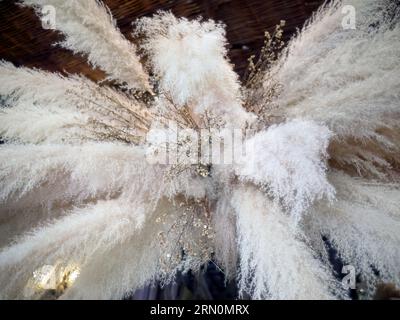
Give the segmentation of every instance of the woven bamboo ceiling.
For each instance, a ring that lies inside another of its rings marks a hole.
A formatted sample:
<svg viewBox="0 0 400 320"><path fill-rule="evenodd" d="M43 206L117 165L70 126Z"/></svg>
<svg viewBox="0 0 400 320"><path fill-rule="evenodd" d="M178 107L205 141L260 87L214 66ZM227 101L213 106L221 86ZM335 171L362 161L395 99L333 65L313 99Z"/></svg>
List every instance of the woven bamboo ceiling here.
<svg viewBox="0 0 400 320"><path fill-rule="evenodd" d="M175 15L191 18L200 16L224 22L227 27L227 35L230 46L229 51L231 60L235 65L236 71L242 75L246 67L248 57L253 54L257 54L263 42L263 35L265 30L272 31L274 27L281 20L286 20L285 36L287 40L297 28L301 28L306 19L322 4L324 0L196 0L158 0L103 0L111 10L122 33L131 41L132 21L139 17L152 14L158 10L171 10ZM94 80L100 80L105 76L101 70L94 70L86 63L85 59L59 47L52 45L63 37L55 31L41 29L41 24L32 9L19 7L14 0L0 0L0 58L10 61L17 65L21 65L68 73L81 73Z"/></svg>

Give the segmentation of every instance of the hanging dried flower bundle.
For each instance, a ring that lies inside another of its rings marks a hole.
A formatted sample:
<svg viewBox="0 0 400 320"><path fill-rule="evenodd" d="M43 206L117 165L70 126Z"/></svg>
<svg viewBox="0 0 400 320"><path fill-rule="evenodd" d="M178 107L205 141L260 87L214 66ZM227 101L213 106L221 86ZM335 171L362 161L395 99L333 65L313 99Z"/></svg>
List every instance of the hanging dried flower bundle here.
<svg viewBox="0 0 400 320"><path fill-rule="evenodd" d="M330 263L329 248L335 248L344 264L353 268L371 298L377 284L382 281L400 285L400 120L400 11L395 2L387 0L350 0L357 13L356 29L347 30L342 24L342 1L332 1L320 9L306 26L286 45L282 42L283 21L272 34L265 33L265 44L257 60L252 57L244 84L240 83L228 60L224 25L211 21L189 20L164 12L136 20L134 35L138 41L136 47L123 37L106 7L97 1L21 0L22 5L31 6L40 13L43 5L51 5L58 11L56 27L66 38L60 45L86 57L91 64L104 70L115 85L97 84L81 76L68 76L15 66L5 61L0 62L0 136L4 142L0 147L0 298L26 298L117 299L155 281L165 284L173 281L176 273L197 270L211 259L231 279L237 279L240 295L258 299L323 299L346 298L348 292Z"/></svg>

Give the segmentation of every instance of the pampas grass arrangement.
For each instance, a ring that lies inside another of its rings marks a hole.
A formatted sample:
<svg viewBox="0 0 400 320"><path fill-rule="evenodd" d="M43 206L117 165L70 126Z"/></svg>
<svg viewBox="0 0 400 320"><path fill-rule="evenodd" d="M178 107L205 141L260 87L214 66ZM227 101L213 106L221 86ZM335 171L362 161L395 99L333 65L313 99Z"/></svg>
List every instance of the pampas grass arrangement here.
<svg viewBox="0 0 400 320"><path fill-rule="evenodd" d="M172 281L178 272L195 271L212 259L228 278L237 280L240 296L256 299L347 299L348 291L330 263L327 242L336 250L344 264L352 266L367 289L367 297L373 297L377 284L387 282L394 287L400 285L400 121L400 8L395 2L388 0L348 0L345 4L354 6L357 13L356 30L345 30L341 24L343 1L329 1L285 47L281 40L283 22L266 40L259 61L251 61L247 78L242 86L228 59L224 25L210 20L187 20L163 11L136 21L133 34L138 40L136 47L122 36L105 5L98 1L22 0L21 5L31 6L39 13L43 5L52 5L58 11L56 28L66 37L59 45L86 57L91 64L102 69L117 85L98 84L81 76L68 76L15 66L5 61L0 61L0 135L5 144L0 144L0 298L5 299L41 299L51 289L59 299L120 299L140 288L156 281L166 284ZM229 162L231 154L220 147L240 146L239 158Z"/></svg>

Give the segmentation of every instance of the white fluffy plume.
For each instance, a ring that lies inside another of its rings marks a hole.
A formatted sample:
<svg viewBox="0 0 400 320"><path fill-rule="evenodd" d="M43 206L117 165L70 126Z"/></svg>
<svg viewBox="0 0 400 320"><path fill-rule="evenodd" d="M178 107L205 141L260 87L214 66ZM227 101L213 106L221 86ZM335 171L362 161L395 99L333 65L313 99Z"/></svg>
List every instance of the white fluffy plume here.
<svg viewBox="0 0 400 320"><path fill-rule="evenodd" d="M310 208L305 223L305 233L313 242L314 248L319 248L321 256L326 256L325 247L320 236L325 234L344 262L354 266L356 271L368 285L370 296L377 281L390 281L398 284L400 280L398 251L399 241L398 207L399 199L398 169L400 149L399 139L400 129L399 125L400 59L400 41L399 6L392 1L353 0L349 1L334 1L319 11L311 21L289 44L275 67L276 80L283 86L281 94L274 102L278 106L271 114L277 118L291 119L302 118L324 123L334 132L328 150L331 166L342 171L329 173L329 182L336 190L336 200L332 202L320 201ZM356 14L356 29L345 30L342 25L343 14L342 9L344 4L354 6ZM361 177L352 178L348 174ZM387 178L394 183L386 183Z"/></svg>
<svg viewBox="0 0 400 320"><path fill-rule="evenodd" d="M327 127L319 125L311 121L297 120L283 124L272 126L265 131L261 131L246 141L246 155L244 163L236 168L237 175L243 180L251 181L263 187L273 199L282 202L284 208L294 216L295 220L299 221L303 213L317 200L323 198L330 200L334 197L334 190L327 180L326 171L327 146L331 137L331 132Z"/></svg>
<svg viewBox="0 0 400 320"><path fill-rule="evenodd" d="M248 293L252 298L259 299L263 298L280 299L331 299L334 293L329 291L330 284L334 287L334 281L329 274L329 270L325 269L305 243L302 242L299 234L294 233L290 226L289 218L280 209L277 205L272 202L261 192L253 187L241 187L236 190L232 197L232 204L236 212L239 251L240 257L240 277L239 286L242 293Z"/></svg>
<svg viewBox="0 0 400 320"><path fill-rule="evenodd" d="M350 1L334 1L318 13L315 17L288 46L278 65L277 79L283 86L282 93L276 103L279 107L276 115L288 118L304 118L323 122L336 134L331 147L331 157L338 166L344 166L356 173L368 176L383 177L392 167L399 165L399 133L400 69L400 36L399 9L392 0L352 0ZM356 14L356 29L345 30L341 24L344 17L342 10L344 4L354 6Z"/></svg>
<svg viewBox="0 0 400 320"><path fill-rule="evenodd" d="M0 238L3 248L0 252L0 268L4 271L0 277L2 298L35 298L34 292L23 290L33 272L45 264L59 268L70 265L78 265L82 272L75 288L64 297L71 298L122 298L127 292L163 276L158 260L162 254L158 237L160 232L167 232L176 223L175 218L185 207L177 207L161 199L170 199L179 193L189 197L193 195L187 185L192 183L189 175L183 174L166 185L165 180L165 168L147 164L141 147L110 143L93 143L76 146L70 145L4 145L0 147L1 163L0 169L1 177L2 227L8 232ZM162 249L170 252L181 251L172 240ZM200 266L202 261L186 259L186 268ZM142 261L139 267L132 268L133 261ZM195 244L196 232L189 232ZM112 269L106 281L101 278ZM15 269L19 270L10 278L9 273ZM171 262L172 271L180 269ZM123 259L116 264L112 257ZM101 285L95 290L89 289L96 284ZM162 224L154 223L158 219L164 219ZM120 273L123 268L132 270ZM10 156L14 161L8 162ZM97 274L90 273L95 269Z"/></svg>
<svg viewBox="0 0 400 320"><path fill-rule="evenodd" d="M160 197L162 169L155 166L148 166L144 158L144 151L137 147L107 143L97 144L91 143L78 146L64 145L16 145L8 144L0 146L0 178L2 182L0 192L2 228L1 243L5 244L10 242L10 236L15 237L42 223L47 219L54 219L65 214L65 210L70 210L75 204L80 206L95 202L100 199L114 199L123 194L139 194L146 198L147 202L152 203Z"/></svg>
<svg viewBox="0 0 400 320"><path fill-rule="evenodd" d="M88 79L76 76L67 78L59 74L24 68L18 68L7 62L0 61L0 94L4 100L5 107L0 110L0 134L4 140L31 143L54 143L80 141L87 139L122 137L126 140L138 140L144 133L151 118L148 111L144 110L137 101L129 99L124 95L110 88L98 86Z"/></svg>
<svg viewBox="0 0 400 320"><path fill-rule="evenodd" d="M210 20L203 22L197 20L189 21L184 18L178 19L170 13L160 13L150 18L142 18L137 22L136 33L144 34L145 38L142 46L150 58L151 65L159 79L160 89L172 99L174 103L181 107L187 103L198 116L207 110L223 117L229 126L241 126L246 120L250 121L253 117L241 107L241 100L240 87L237 76L227 58L225 31L224 26Z"/></svg>
<svg viewBox="0 0 400 320"><path fill-rule="evenodd" d="M55 10L55 28L64 34L65 38L60 44L64 47L71 50L75 53L83 54L87 55L88 60L94 67L99 67L107 73L110 78L130 88L144 90L149 90L148 77L143 68L136 53L135 47L132 43L125 39L118 29L115 22L109 12L107 7L100 2L95 0L75 1L53 0L21 0L22 4L34 7L39 15L42 15L42 9L46 6L52 6Z"/></svg>
<svg viewBox="0 0 400 320"><path fill-rule="evenodd" d="M74 210L65 217L52 224L45 225L34 233L21 238L19 242L7 249L3 249L0 255L0 264L3 270L12 270L17 265L22 266L13 277L1 277L2 293L3 297L21 297L22 289L31 276L31 271L36 269L45 264L56 265L60 261L68 265L72 263L83 266L96 254L106 252L117 244L122 242L139 228L144 220L144 212L138 208L132 208L132 202L115 201L100 202L96 205Z"/></svg>
<svg viewBox="0 0 400 320"><path fill-rule="evenodd" d="M398 249L400 245L400 212L399 208L400 190L400 185L375 182L359 178L352 178L339 172L334 172L329 177L332 184L337 190L337 200L329 205L323 202L318 203L312 210L305 224L306 232L315 242L313 246L323 248L317 243L322 241L321 234L326 236L338 251L344 263L354 266L357 274L361 275L361 280L367 284L370 293L378 281L384 281L393 282L400 286L400 253Z"/></svg>

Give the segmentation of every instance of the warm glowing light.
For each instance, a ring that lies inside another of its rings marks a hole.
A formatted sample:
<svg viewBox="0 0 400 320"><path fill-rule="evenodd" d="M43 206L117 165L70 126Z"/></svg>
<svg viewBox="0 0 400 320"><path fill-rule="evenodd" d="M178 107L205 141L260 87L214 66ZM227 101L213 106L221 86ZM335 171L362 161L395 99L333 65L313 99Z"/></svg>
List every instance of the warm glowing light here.
<svg viewBox="0 0 400 320"><path fill-rule="evenodd" d="M38 292L42 292L48 290L56 290L59 294L63 294L64 290L73 285L80 273L80 268L76 266L72 265L68 266L64 268L58 268L55 266L49 265L45 265L33 272L33 276L32 280L34 285L34 290Z"/></svg>
<svg viewBox="0 0 400 320"><path fill-rule="evenodd" d="M67 279L66 281L69 287L70 286L75 282L80 273L80 269L77 267L70 271L68 275L67 274Z"/></svg>
<svg viewBox="0 0 400 320"><path fill-rule="evenodd" d="M50 265L45 265L38 269L33 273L33 280L37 288L46 290L47 289L51 289L55 288L56 284L55 277L55 267Z"/></svg>

